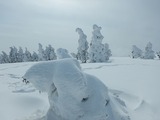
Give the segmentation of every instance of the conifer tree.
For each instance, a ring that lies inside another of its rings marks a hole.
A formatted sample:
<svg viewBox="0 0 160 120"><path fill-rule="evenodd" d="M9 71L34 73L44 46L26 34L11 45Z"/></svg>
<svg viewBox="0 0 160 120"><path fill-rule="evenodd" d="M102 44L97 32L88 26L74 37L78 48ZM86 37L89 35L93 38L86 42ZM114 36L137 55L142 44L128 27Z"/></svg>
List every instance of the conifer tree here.
<svg viewBox="0 0 160 120"><path fill-rule="evenodd" d="M135 45L133 45L132 48L132 58L142 58L142 54L143 54L142 50L140 49Z"/></svg>
<svg viewBox="0 0 160 120"><path fill-rule="evenodd" d="M20 46L17 54L17 62L23 62L24 56L23 50Z"/></svg>
<svg viewBox="0 0 160 120"><path fill-rule="evenodd" d="M107 43L104 44L103 55L103 62L104 62L108 61L111 56L112 56L111 51L109 48L109 44Z"/></svg>
<svg viewBox="0 0 160 120"><path fill-rule="evenodd" d="M154 59L155 58L155 54L153 50L152 49L152 43L149 42L146 46L145 48L144 59Z"/></svg>
<svg viewBox="0 0 160 120"><path fill-rule="evenodd" d="M2 64L2 55L0 53L0 64Z"/></svg>
<svg viewBox="0 0 160 120"><path fill-rule="evenodd" d="M26 47L25 50L24 57L23 61L26 62L32 61L32 57L31 54L27 49Z"/></svg>
<svg viewBox="0 0 160 120"><path fill-rule="evenodd" d="M77 28L76 31L77 33L78 31L79 37L78 44L79 44L78 48L76 49L78 49L77 58L83 62L81 63L86 63L86 62L88 58L88 51L87 51L89 47L88 44L87 39L86 41L87 37L83 32L81 28Z"/></svg>
<svg viewBox="0 0 160 120"><path fill-rule="evenodd" d="M160 60L160 50L158 53L157 51L157 55Z"/></svg>
<svg viewBox="0 0 160 120"><path fill-rule="evenodd" d="M32 61L38 61L38 54L35 52L33 52L32 57Z"/></svg>
<svg viewBox="0 0 160 120"><path fill-rule="evenodd" d="M57 53L57 57L60 59L71 58L71 55L69 55L68 50L63 48L58 48L56 52Z"/></svg>
<svg viewBox="0 0 160 120"><path fill-rule="evenodd" d="M1 59L1 63L10 63L10 60L8 55L3 51L2 52Z"/></svg>
<svg viewBox="0 0 160 120"><path fill-rule="evenodd" d="M17 61L18 57L17 59L18 56L17 49L14 45L14 47L10 47L10 49L9 58L11 63L16 63L18 60Z"/></svg>
<svg viewBox="0 0 160 120"><path fill-rule="evenodd" d="M44 50L41 43L39 43L38 56L38 60L41 61L45 61L46 59Z"/></svg>
<svg viewBox="0 0 160 120"><path fill-rule="evenodd" d="M89 54L89 58L90 62L106 62L108 61L110 56L111 56L111 50L109 49L109 45L107 44L103 45L105 44L102 44L102 41L104 37L103 36L100 31L102 28L96 25L93 25L92 39L90 45Z"/></svg>
<svg viewBox="0 0 160 120"><path fill-rule="evenodd" d="M54 48L50 45L46 47L45 52L46 60L53 60L57 59L57 58Z"/></svg>

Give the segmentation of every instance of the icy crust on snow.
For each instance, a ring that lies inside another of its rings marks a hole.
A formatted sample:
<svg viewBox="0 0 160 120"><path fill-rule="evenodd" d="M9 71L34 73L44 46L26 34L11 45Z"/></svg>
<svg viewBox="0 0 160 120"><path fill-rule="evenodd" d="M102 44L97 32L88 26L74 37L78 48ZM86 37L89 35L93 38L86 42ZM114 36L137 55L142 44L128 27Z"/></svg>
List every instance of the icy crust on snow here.
<svg viewBox="0 0 160 120"><path fill-rule="evenodd" d="M108 94L108 88L97 78L91 75L84 73L81 69L80 65L77 60L70 58L66 58L68 59L65 59L54 61L38 63L38 64L32 66L26 73L23 77L28 81L32 83L38 90L43 91L48 93L48 97L50 105L50 107L45 117L44 116L44 120L130 120L125 103L119 98Z"/></svg>

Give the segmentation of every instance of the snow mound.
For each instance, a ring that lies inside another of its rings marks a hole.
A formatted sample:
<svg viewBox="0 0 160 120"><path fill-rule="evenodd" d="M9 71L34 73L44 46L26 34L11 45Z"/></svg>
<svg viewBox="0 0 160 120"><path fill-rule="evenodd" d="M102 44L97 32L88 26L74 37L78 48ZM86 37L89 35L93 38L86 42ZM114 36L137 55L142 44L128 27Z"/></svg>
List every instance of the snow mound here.
<svg viewBox="0 0 160 120"><path fill-rule="evenodd" d="M99 79L94 76L87 74L82 71L79 62L76 60L71 58L68 58L59 60L55 61L43 62L32 66L26 73L23 77L24 78L28 81L32 83L38 90L43 91L48 93L48 97L50 105L50 107L44 119L47 120L119 120L130 120L129 114L126 106L124 101L118 97L116 96L110 95L108 89Z"/></svg>

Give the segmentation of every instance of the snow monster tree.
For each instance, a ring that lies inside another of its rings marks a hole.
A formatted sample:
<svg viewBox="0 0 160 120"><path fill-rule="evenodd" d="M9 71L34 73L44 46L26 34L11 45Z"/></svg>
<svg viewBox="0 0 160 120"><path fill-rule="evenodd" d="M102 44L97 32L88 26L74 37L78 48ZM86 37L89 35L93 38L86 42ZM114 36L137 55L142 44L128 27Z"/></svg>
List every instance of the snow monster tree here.
<svg viewBox="0 0 160 120"><path fill-rule="evenodd" d="M87 39L87 37L83 32L81 28L77 28L76 31L77 33L78 31L79 37L78 44L79 44L78 48L76 49L78 49L77 58L83 62L81 63L86 63L86 62L88 58L88 51L87 53L88 47L89 49L88 43L86 39Z"/></svg>
<svg viewBox="0 0 160 120"><path fill-rule="evenodd" d="M105 44L102 44L102 41L104 37L102 35L100 31L102 28L98 26L96 24L94 25L93 26L92 39L90 45L89 54L89 58L90 62L106 62L108 61L110 56L111 56L111 50L109 49L109 45L107 44L103 45Z"/></svg>
<svg viewBox="0 0 160 120"><path fill-rule="evenodd" d="M152 43L149 42L146 46L145 48L144 59L154 59L155 58L155 54L153 50L152 49Z"/></svg>
<svg viewBox="0 0 160 120"><path fill-rule="evenodd" d="M109 91L107 87L97 78L91 75L84 73L81 68L79 62L75 59L70 58L67 58L63 59L52 61L43 62L33 65L26 73L23 77L24 78L28 81L32 83L38 90L43 91L48 93L48 97L50 105L50 107L47 113L44 118L46 120L130 120L130 117L128 116L127 109L124 102L117 96L113 94L109 93Z"/></svg>
<svg viewBox="0 0 160 120"><path fill-rule="evenodd" d="M143 53L142 50L135 45L133 45L132 48L132 58L141 58Z"/></svg>
<svg viewBox="0 0 160 120"><path fill-rule="evenodd" d="M160 60L160 50L158 53L157 51L157 55Z"/></svg>
<svg viewBox="0 0 160 120"><path fill-rule="evenodd" d="M70 58L71 58L71 55L69 54L67 49L62 48L58 48L56 51L57 56L59 59Z"/></svg>

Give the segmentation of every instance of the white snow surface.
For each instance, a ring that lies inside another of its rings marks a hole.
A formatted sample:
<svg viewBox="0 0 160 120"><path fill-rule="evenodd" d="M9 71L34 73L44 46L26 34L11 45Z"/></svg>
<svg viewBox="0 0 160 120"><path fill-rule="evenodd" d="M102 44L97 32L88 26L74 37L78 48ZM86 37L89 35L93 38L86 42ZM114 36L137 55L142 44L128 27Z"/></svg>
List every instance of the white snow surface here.
<svg viewBox="0 0 160 120"><path fill-rule="evenodd" d="M7 64L1 64L0 67L0 110L0 120L46 120L46 114L50 117L54 116L49 116L50 112L53 113L50 106L53 103L48 101L48 94L50 99L56 98L52 96L49 91L51 91L48 83L52 83L48 78L52 78L58 70L62 72L57 74L59 80L55 79L54 82L55 86L51 85L54 87L58 85L57 89L62 88L63 89L57 90L62 94L61 102L68 101L61 105L67 104L64 106L57 106L60 107L66 107L63 112L67 112L67 108L70 109L70 107L75 108L76 106L77 110L73 110L75 116L78 115L80 120L110 120L111 116L117 116L113 118L116 120L121 120L117 113L121 116L129 116L131 120L160 120L160 96L158 92L160 91L159 71L160 71L160 60L150 60L134 59L123 57L115 58L111 57L111 62L107 63L93 63L81 64L82 69L75 60L73 65L77 66L76 67L76 72L69 69L63 69L73 67L68 64L59 65L58 69L54 70L54 68L49 65L51 70L45 69L36 73L36 80L39 75L41 76L40 80L44 80L46 84L34 84L34 79L28 84L22 83L22 77L26 72L32 65L36 66L38 64L34 62L23 63ZM70 82L73 80L74 81L74 74L70 74L71 72L83 77L78 78L87 78L84 80L80 80L81 82ZM45 67L48 63L53 65L53 62L39 62L38 66L41 65ZM71 81L66 81L65 86L63 82L61 81L64 75L67 76L69 75L71 77L66 77L66 80L71 80ZM88 97L88 100L82 103L80 99ZM105 99L109 99L109 103L106 103ZM47 73L47 79L45 74L42 78L44 72ZM39 90L45 91L39 94ZM68 117L70 110L65 116ZM68 71L66 74L62 74L67 70ZM109 115L108 119L106 119L106 115ZM77 106L79 102L82 105ZM76 87L77 85L81 85L77 88ZM94 81L90 81L91 78ZM77 108L83 108L82 110ZM106 110L106 114L103 113ZM107 104L107 107L104 105ZM97 77L93 77L93 75Z"/></svg>

